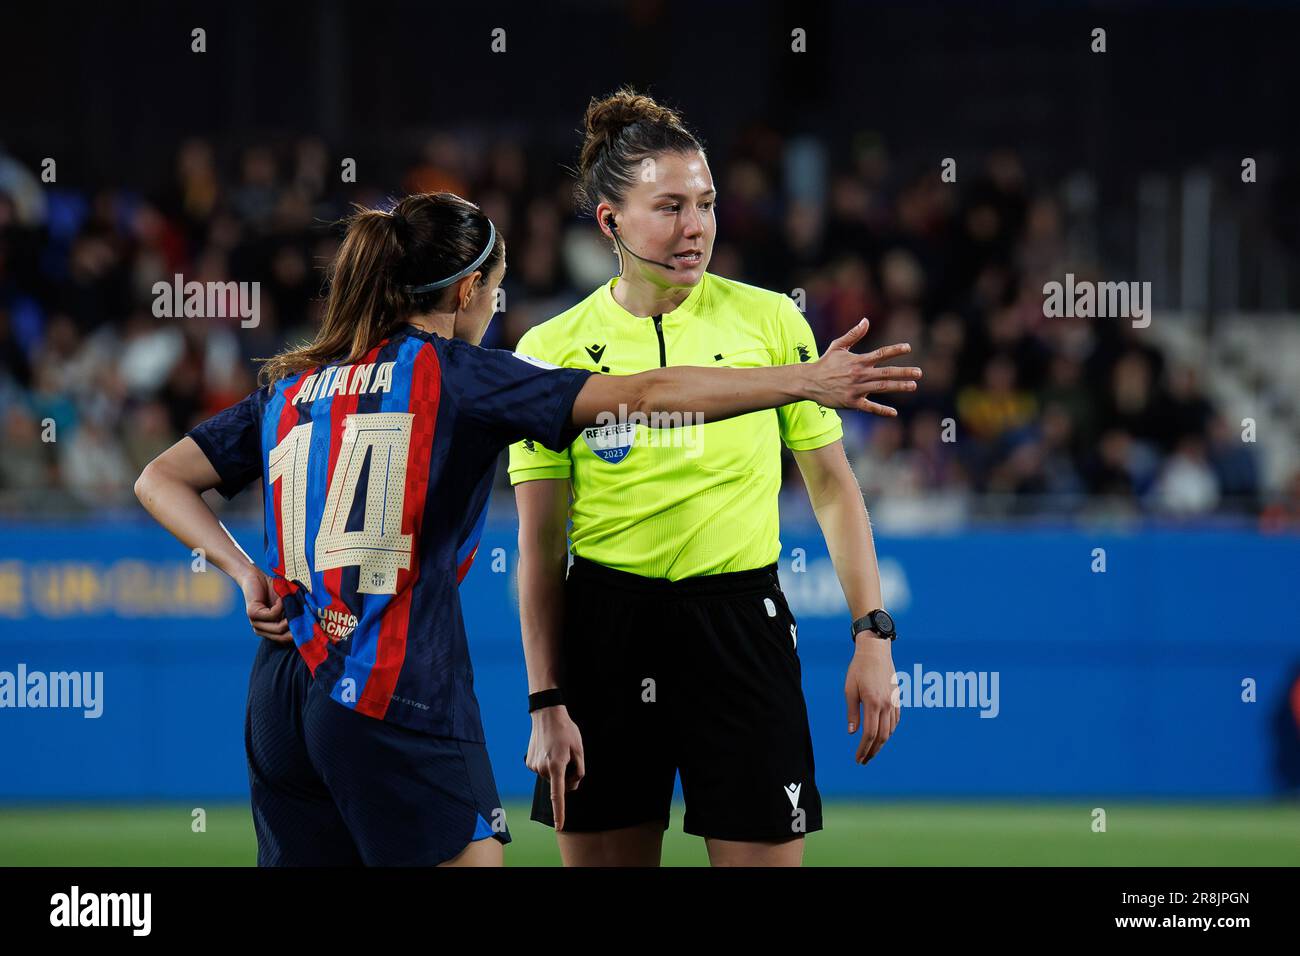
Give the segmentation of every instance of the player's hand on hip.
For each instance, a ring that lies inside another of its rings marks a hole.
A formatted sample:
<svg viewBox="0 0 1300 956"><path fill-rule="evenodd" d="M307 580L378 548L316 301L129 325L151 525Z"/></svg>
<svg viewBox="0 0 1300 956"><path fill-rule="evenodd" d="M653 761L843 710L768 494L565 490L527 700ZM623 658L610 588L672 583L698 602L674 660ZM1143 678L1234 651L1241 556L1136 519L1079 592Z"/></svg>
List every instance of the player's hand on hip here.
<svg viewBox="0 0 1300 956"><path fill-rule="evenodd" d="M293 641L283 607L283 600L276 592L270 578L260 570L253 569L238 581L243 593L249 622L255 633L262 637L281 643Z"/></svg>
<svg viewBox="0 0 1300 956"><path fill-rule="evenodd" d="M527 767L549 781L556 831L563 830L566 790L575 790L585 775L585 766L581 734L576 724L569 715L566 707L562 704L543 708L534 712L532 730L525 762Z"/></svg>
<svg viewBox="0 0 1300 956"><path fill-rule="evenodd" d="M869 396L875 394L914 391L923 373L919 367L878 366L882 362L911 352L910 343L898 343L860 354L849 351L866 333L869 327L869 320L865 319L831 343L822 357L813 364L819 404L829 407L855 409L886 417L897 416L896 409L872 401Z"/></svg>
<svg viewBox="0 0 1300 956"><path fill-rule="evenodd" d="M896 729L901 718L901 702L892 657L890 641L875 638L866 631L857 637L857 649L848 669L845 692L848 714L848 733L852 734L861 726L862 734L856 750L855 762L865 764L878 753Z"/></svg>

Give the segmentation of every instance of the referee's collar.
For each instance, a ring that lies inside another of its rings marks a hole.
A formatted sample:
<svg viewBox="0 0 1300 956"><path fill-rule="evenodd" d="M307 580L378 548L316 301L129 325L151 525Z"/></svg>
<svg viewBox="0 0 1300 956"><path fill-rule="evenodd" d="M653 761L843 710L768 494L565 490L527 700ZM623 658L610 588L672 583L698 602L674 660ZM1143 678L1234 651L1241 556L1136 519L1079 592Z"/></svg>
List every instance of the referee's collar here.
<svg viewBox="0 0 1300 956"><path fill-rule="evenodd" d="M606 283L604 297L607 301L607 305L620 314L628 318L640 321L651 321L654 316L637 316L625 309L613 295L613 290L621 277L615 276ZM662 314L670 315L683 310L692 311L701 298L705 284L711 279L706 271L701 277L685 299L671 312Z"/></svg>

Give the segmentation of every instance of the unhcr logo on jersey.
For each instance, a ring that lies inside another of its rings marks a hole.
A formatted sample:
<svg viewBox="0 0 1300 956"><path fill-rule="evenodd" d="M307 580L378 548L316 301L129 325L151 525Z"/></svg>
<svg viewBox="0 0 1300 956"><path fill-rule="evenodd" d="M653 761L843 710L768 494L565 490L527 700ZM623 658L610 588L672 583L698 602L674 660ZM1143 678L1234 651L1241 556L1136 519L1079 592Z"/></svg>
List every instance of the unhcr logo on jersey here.
<svg viewBox="0 0 1300 956"><path fill-rule="evenodd" d="M341 611L331 608L317 608L316 613L318 625L332 643L338 643L351 637L358 623L358 618L349 612Z"/></svg>
<svg viewBox="0 0 1300 956"><path fill-rule="evenodd" d="M685 458L699 457L703 452L703 414L685 412L630 412L625 404L620 404L617 415L611 411L598 413L596 426L584 429L582 437L593 453L609 464L617 464L623 461L635 446L685 448Z"/></svg>

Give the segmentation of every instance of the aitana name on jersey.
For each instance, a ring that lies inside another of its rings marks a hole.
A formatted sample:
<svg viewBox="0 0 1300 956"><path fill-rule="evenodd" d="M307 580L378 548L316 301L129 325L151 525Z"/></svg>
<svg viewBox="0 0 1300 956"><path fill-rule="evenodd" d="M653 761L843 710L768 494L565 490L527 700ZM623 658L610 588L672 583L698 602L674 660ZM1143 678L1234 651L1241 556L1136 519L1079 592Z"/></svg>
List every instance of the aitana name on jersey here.
<svg viewBox="0 0 1300 956"><path fill-rule="evenodd" d="M387 361L376 365L372 363L354 365L330 366L307 376L291 404L310 403L318 399L347 394L364 394L391 391L393 371L396 361Z"/></svg>

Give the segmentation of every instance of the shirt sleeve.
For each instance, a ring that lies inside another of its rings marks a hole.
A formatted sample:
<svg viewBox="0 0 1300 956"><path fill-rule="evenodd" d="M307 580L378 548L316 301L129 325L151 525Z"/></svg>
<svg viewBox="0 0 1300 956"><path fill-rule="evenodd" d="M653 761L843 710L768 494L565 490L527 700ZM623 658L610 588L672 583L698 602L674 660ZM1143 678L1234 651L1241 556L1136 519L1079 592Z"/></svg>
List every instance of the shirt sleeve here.
<svg viewBox="0 0 1300 956"><path fill-rule="evenodd" d="M529 438L511 445L509 449L509 474L512 485L532 480L545 479L569 479L572 473L571 442L555 449L546 446L533 439ZM544 360L548 357L529 333L525 333L517 345L517 352Z"/></svg>
<svg viewBox="0 0 1300 956"><path fill-rule="evenodd" d="M201 449L221 479L216 489L228 501L262 475L260 392L254 391L237 403L191 429L187 434Z"/></svg>
<svg viewBox="0 0 1300 956"><path fill-rule="evenodd" d="M830 444L843 436L842 422L835 410L826 408L812 401L801 401L777 409L781 439L787 447L795 451L816 449ZM781 350L777 364L789 364L816 360L820 355L809 323L789 297L781 294L778 312L778 338Z"/></svg>
<svg viewBox="0 0 1300 956"><path fill-rule="evenodd" d="M490 433L499 446L529 439L551 448L566 448L581 430L571 425L572 409L577 395L592 371L560 368L531 357L506 350L486 349L453 340L446 352L449 369L455 376L453 393L461 420Z"/></svg>

